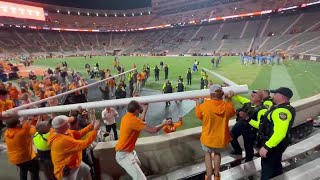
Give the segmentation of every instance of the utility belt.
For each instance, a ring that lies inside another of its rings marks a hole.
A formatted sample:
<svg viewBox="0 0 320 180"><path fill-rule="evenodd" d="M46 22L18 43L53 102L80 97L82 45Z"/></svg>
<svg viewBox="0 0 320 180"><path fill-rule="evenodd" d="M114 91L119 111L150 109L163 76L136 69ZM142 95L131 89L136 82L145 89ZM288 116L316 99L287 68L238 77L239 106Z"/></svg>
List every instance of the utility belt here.
<svg viewBox="0 0 320 180"><path fill-rule="evenodd" d="M37 154L39 160L51 160L51 150L44 151L38 150L37 150L38 153Z"/></svg>

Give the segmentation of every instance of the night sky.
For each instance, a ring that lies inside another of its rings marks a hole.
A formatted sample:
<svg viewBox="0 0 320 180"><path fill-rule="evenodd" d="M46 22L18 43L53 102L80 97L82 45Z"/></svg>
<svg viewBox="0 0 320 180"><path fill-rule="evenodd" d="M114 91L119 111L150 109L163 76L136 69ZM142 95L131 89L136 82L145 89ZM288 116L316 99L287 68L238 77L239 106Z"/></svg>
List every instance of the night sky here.
<svg viewBox="0 0 320 180"><path fill-rule="evenodd" d="M95 9L99 9L103 10L107 9L112 10L120 10L131 9L147 7L151 7L151 0L27 0L30 1L37 2L41 3L58 5L60 6L75 7L80 8Z"/></svg>

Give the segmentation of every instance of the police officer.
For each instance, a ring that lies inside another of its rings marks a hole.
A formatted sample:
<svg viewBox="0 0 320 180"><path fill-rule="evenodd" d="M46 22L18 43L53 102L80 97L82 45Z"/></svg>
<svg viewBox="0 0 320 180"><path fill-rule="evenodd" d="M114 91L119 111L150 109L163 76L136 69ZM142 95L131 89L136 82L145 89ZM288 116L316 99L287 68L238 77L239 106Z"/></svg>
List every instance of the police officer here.
<svg viewBox="0 0 320 180"><path fill-rule="evenodd" d="M178 83L176 87L177 88L177 92L183 92L185 90L185 86L183 82L184 81L178 80Z"/></svg>
<svg viewBox="0 0 320 180"><path fill-rule="evenodd" d="M165 80L169 79L168 78L168 75L169 69L167 64L165 64L164 67L165 76Z"/></svg>
<svg viewBox="0 0 320 180"><path fill-rule="evenodd" d="M170 81L168 79L167 82L164 84L162 90L163 88L163 92L164 94L169 93L173 93L173 87ZM166 107L170 106L171 104L169 100L167 103L166 101Z"/></svg>
<svg viewBox="0 0 320 180"><path fill-rule="evenodd" d="M47 122L47 121L40 122L40 120L39 119L36 127L36 131L38 131L34 134L33 139L34 144L37 149L37 152L39 164L42 168L48 180L53 180L55 179L53 171L54 170L53 165L51 159L51 150L49 145L47 141L48 141L49 133L51 125L51 121Z"/></svg>
<svg viewBox="0 0 320 180"><path fill-rule="evenodd" d="M263 103L265 107L266 106L269 110L273 105L273 101L271 97L270 96L270 91L268 90L261 90L262 92Z"/></svg>
<svg viewBox="0 0 320 180"><path fill-rule="evenodd" d="M293 92L289 88L285 87L280 87L279 89L269 91L274 94L273 97L273 101L275 105L270 108L263 116L261 116L259 129L258 133L259 135L259 139L262 143L262 147L259 151L261 158L261 165L262 169L261 174L261 180L267 180L273 177L277 176L281 174L283 169L281 162L283 152L284 152L289 144L288 134L291 128L295 118L296 113L294 108L290 104L290 100L293 96Z"/></svg>
<svg viewBox="0 0 320 180"><path fill-rule="evenodd" d="M263 112L263 113L267 111L262 111L262 110L267 108L263 106L262 99L262 91L252 91L252 93L250 99L237 95L233 98L243 105L239 110L238 108L236 115L237 115L236 122L231 131L232 139L231 144L234 150L230 153L233 154L238 155L242 155L242 149L239 144L238 140L237 140L239 136L242 136L244 141L245 152L246 152L245 162L248 162L252 160L254 156L254 149L253 149L255 142L256 138L257 130L254 126L251 126L246 119L250 119L257 120L259 112L261 111Z"/></svg>
<svg viewBox="0 0 320 180"><path fill-rule="evenodd" d="M187 78L187 85L191 85L192 73L191 68L189 68L187 72L187 76L186 74Z"/></svg>
<svg viewBox="0 0 320 180"><path fill-rule="evenodd" d="M159 74L160 70L157 65L154 67L155 81L159 81Z"/></svg>

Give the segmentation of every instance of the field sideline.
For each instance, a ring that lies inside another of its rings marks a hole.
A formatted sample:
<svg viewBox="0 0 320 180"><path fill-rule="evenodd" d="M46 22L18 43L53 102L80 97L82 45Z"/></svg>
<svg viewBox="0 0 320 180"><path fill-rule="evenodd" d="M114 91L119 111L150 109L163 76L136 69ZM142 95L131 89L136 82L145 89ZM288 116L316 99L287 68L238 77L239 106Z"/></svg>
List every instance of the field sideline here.
<svg viewBox="0 0 320 180"><path fill-rule="evenodd" d="M212 57L126 57L119 57L120 61L120 65L124 65L126 71L127 70L131 69L134 62L137 65L138 71L141 71L143 64L149 64L151 69L151 75L145 87L148 88L161 91L162 85L165 83L163 70L160 73L160 81L154 82L154 76L153 69L155 65L159 65L160 61L162 61L169 66L169 78L174 85L177 85L177 80L180 75L186 80L186 74L188 67L192 68L195 59L199 60L200 64L198 68L200 71L202 67L213 70L216 72L230 79L239 84L247 84L250 89L255 89L264 88L262 89L276 88L280 86L287 86L293 89L294 93L293 101L303 98L311 96L320 92L320 63L301 60L294 60L296 61L287 60L284 65L265 66L251 65L245 66L240 64L240 57L223 57L222 62L218 68L213 69L210 61ZM101 69L110 69L113 74L117 74L113 66L114 57L110 56L104 57L99 56L90 58L78 57L35 60L34 65L46 69L49 67L54 68L63 61L67 61L69 70L71 68L87 77L84 66L87 62L93 67L95 63L99 63ZM194 127L200 125L200 121L194 120L194 111L192 111L184 118L186 122L182 129ZM192 86L187 86L187 90L198 90L200 87L200 72L193 73ZM216 83L220 81L209 75L209 79Z"/></svg>

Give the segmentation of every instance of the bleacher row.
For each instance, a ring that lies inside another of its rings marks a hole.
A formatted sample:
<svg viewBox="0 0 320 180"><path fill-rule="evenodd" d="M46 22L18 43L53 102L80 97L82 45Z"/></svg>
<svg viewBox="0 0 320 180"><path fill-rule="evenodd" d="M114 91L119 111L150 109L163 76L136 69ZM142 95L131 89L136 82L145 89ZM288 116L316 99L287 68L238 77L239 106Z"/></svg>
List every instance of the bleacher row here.
<svg viewBox="0 0 320 180"><path fill-rule="evenodd" d="M262 19L227 21L215 24L209 25L175 28L160 30L155 30L132 32L97 33L87 32L67 32L30 30L18 28L1 28L0 33L0 49L1 53L36 54L46 54L54 52L64 54L72 52L77 53L83 51L103 53L117 49L123 54L141 53L146 54L162 53L166 50L169 54L184 54L222 52L240 53L255 49L260 52L273 51L279 49L292 53L297 53L320 54L319 38L320 32L320 11L312 11L297 14L283 15L275 15Z"/></svg>

